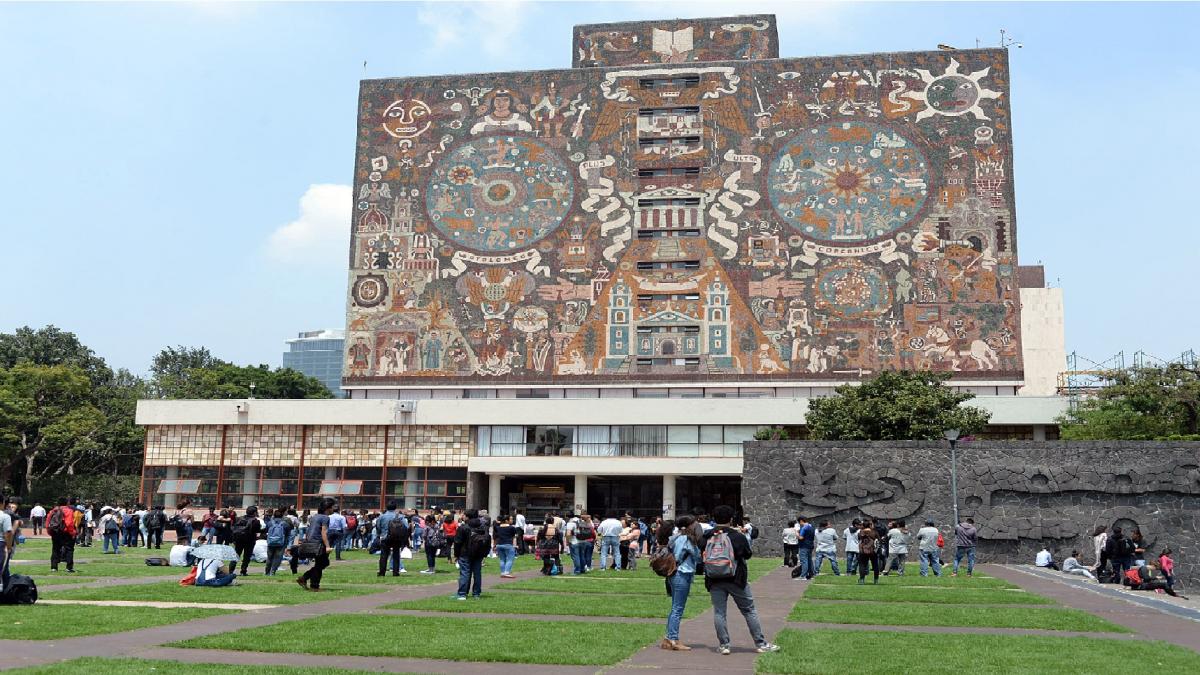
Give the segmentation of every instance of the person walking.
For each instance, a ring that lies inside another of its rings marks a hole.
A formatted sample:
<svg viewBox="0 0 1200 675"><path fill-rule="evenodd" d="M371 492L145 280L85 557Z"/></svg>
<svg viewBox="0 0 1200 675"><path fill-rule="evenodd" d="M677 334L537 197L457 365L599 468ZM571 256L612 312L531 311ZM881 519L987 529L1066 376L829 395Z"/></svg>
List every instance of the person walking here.
<svg viewBox="0 0 1200 675"><path fill-rule="evenodd" d="M829 559L832 569L835 576L841 576L837 559L837 543L839 536L835 528L831 527L829 521L822 521L816 531L815 536L817 559L814 574L819 574L824 560Z"/></svg>
<svg viewBox="0 0 1200 675"><path fill-rule="evenodd" d="M854 575L857 570L859 547L858 531L862 525L861 520L856 518L852 521L851 525L844 529L843 533L843 537L845 541L845 554L848 575Z"/></svg>
<svg viewBox="0 0 1200 675"><path fill-rule="evenodd" d="M427 568L419 573L424 574L436 574L436 560L439 553L446 543L445 535L437 518L432 514L428 514L425 518L425 533L424 548L427 564Z"/></svg>
<svg viewBox="0 0 1200 675"><path fill-rule="evenodd" d="M935 577L941 577L940 547L939 542L941 535L935 526L935 521L931 518L925 520L925 526L919 529L917 534L918 548L920 560L920 576L927 577L929 572L931 566Z"/></svg>
<svg viewBox="0 0 1200 675"><path fill-rule="evenodd" d="M166 519L162 505L155 505L153 509L146 515L146 549L152 548L161 549L162 542Z"/></svg>
<svg viewBox="0 0 1200 675"><path fill-rule="evenodd" d="M962 560L966 557L967 565L967 576L972 578L976 557L976 545L977 531L973 518L968 517L964 521L957 524L955 528L955 553L952 577L956 577Z"/></svg>
<svg viewBox="0 0 1200 675"><path fill-rule="evenodd" d="M35 504L30 513L31 522L34 536L39 536L42 532L47 511L40 503L35 503Z"/></svg>
<svg viewBox="0 0 1200 675"><path fill-rule="evenodd" d="M898 575L903 576L905 572L904 567L908 552L909 540L909 534L904 520L898 520L887 533L889 556L883 574L887 576L895 563Z"/></svg>
<svg viewBox="0 0 1200 675"><path fill-rule="evenodd" d="M798 563L799 539L799 533L796 520L789 520L786 527L781 532L781 538L783 546L783 567L795 567Z"/></svg>
<svg viewBox="0 0 1200 675"><path fill-rule="evenodd" d="M658 540L662 543L664 534L669 536L665 542L672 552L676 564L675 572L668 577L666 583L668 592L671 598L671 608L668 615L665 639L659 644L662 649L676 651L688 651L692 648L680 642L680 626L697 568L701 561L702 529L691 516L685 515L676 520L675 524L678 534L670 535L669 528L663 527Z"/></svg>
<svg viewBox="0 0 1200 675"><path fill-rule="evenodd" d="M324 498L320 503L316 513L309 518L305 541L301 544L301 548L305 548L305 543L313 553L313 563L307 571L297 579L297 584L306 590L313 591L319 591L324 569L330 565L329 552L330 548L329 529L330 515L334 510L336 502L331 498Z"/></svg>
<svg viewBox="0 0 1200 675"><path fill-rule="evenodd" d="M731 641L727 624L727 602L732 597L736 606L743 616L750 634L755 643L757 652L762 653L778 651L779 647L771 643L765 638L758 617L752 592L748 583L746 562L752 557L750 542L746 536L732 527L733 508L726 505L719 505L713 511L715 527L703 535L704 553L705 586L709 593L714 611L714 624L718 641L718 653L728 656L731 652Z"/></svg>
<svg viewBox="0 0 1200 675"><path fill-rule="evenodd" d="M465 600L469 591L474 598L479 598L482 592L482 564L491 549L491 537L479 517L477 509L468 509L465 514L467 520L457 529L453 544L453 554L459 568L459 582L456 599Z"/></svg>
<svg viewBox="0 0 1200 675"><path fill-rule="evenodd" d="M61 563L65 563L67 573L75 573L74 564L74 555L75 541L77 534L75 516L76 512L69 504L67 498L60 498L56 507L48 513L46 523L46 531L50 535L52 547L50 565L52 571L57 572Z"/></svg>
<svg viewBox="0 0 1200 675"><path fill-rule="evenodd" d="M237 553L241 559L241 575L245 577L248 573L248 567L253 557L253 550L262 530L262 525L258 517L258 508L254 504L246 509L245 514L237 520L233 528L233 544Z"/></svg>
<svg viewBox="0 0 1200 675"><path fill-rule="evenodd" d="M347 518L340 513L340 509L335 508L329 517L329 523L328 527L330 544L333 549L336 560L343 560L341 555L344 548L344 544L347 534Z"/></svg>
<svg viewBox="0 0 1200 675"><path fill-rule="evenodd" d="M602 570L619 569L621 561L620 548L620 537L622 525L618 519L610 515L597 526L596 533L601 539L600 565Z"/></svg>
<svg viewBox="0 0 1200 675"><path fill-rule="evenodd" d="M561 571L561 565L560 552L563 546L563 534L560 530L555 518L551 515L547 515L543 526L539 531L536 544L536 549L543 563L541 574L549 576L554 575L556 569Z"/></svg>
<svg viewBox="0 0 1200 675"><path fill-rule="evenodd" d="M398 576L402 573L407 573L401 557L402 550L410 545L411 532L406 519L400 512L400 504L395 500L387 502L387 510L374 521L374 534L379 547L379 560L377 576L381 577L385 576L389 558L391 558L392 576Z"/></svg>
<svg viewBox="0 0 1200 675"><path fill-rule="evenodd" d="M523 532L510 523L510 518L505 514L501 514L497 519L495 548L499 561L501 578L514 578L512 570L516 555L518 541L523 538Z"/></svg>
<svg viewBox="0 0 1200 675"><path fill-rule="evenodd" d="M522 510L516 509L514 513L513 525L523 534L518 541L518 554L523 555L528 554L529 550L524 534L527 524L526 518Z"/></svg>
<svg viewBox="0 0 1200 675"><path fill-rule="evenodd" d="M102 554L108 554L110 545L111 545L113 555L119 554L119 550L121 530L121 523L116 512L111 509L106 509L102 513L99 523L99 528L103 537Z"/></svg>
<svg viewBox="0 0 1200 675"><path fill-rule="evenodd" d="M797 520L798 536L798 563L801 572L797 575L793 574L794 578L801 577L807 580L811 579L814 574L813 559L813 553L815 545L815 529L804 516L799 516Z"/></svg>
<svg viewBox="0 0 1200 675"><path fill-rule="evenodd" d="M282 563L284 551L293 539L292 535L295 530L294 524L284 513L283 509L275 509L266 529L267 555L266 568L264 574L268 576L275 576Z"/></svg>
<svg viewBox="0 0 1200 675"><path fill-rule="evenodd" d="M880 538L873 527L872 521L868 519L863 522L857 533L859 553L857 570L859 579L858 584L863 586L868 569L873 570L873 583L878 584L881 565L877 549Z"/></svg>

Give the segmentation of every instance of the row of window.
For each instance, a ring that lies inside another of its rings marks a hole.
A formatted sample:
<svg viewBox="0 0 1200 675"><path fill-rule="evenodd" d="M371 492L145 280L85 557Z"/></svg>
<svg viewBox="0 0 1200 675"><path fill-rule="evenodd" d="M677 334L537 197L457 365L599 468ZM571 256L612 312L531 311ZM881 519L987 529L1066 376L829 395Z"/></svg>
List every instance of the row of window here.
<svg viewBox="0 0 1200 675"><path fill-rule="evenodd" d="M608 426L603 425L560 425L552 426L481 426L477 430L476 456L617 456L640 457L741 457L743 441L752 440L758 427L751 425L637 425Z"/></svg>
<svg viewBox="0 0 1200 675"><path fill-rule="evenodd" d="M665 238L699 238L701 235L701 230L693 228L686 229L673 229L669 230L661 229L650 230L644 229L638 230L636 239L643 240Z"/></svg>
<svg viewBox="0 0 1200 675"><path fill-rule="evenodd" d="M675 261L637 261L637 271L672 270L697 270L700 266L700 260L679 260Z"/></svg>

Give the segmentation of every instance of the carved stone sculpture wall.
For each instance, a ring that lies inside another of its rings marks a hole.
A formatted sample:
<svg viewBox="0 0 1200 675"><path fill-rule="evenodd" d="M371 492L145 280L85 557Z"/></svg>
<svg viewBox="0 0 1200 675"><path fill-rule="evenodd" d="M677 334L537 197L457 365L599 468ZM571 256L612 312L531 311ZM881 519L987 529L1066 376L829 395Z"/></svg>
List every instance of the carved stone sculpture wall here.
<svg viewBox="0 0 1200 675"><path fill-rule="evenodd" d="M1168 442L1084 442L980 441L959 443L957 456L960 517L973 517L978 528L978 552L981 562L1029 563L1044 544L1061 560L1077 548L1085 565L1095 564L1091 534L1098 525L1140 529L1154 555L1165 546L1175 550L1176 573L1184 582L1200 583L1200 537L1200 443ZM742 493L744 508L764 531L760 540L763 552L780 552L779 533L787 520L801 514L815 521L828 519L840 531L855 517L902 519L918 527L929 516L947 533L953 519L950 448L947 442L878 442L768 441L745 443ZM944 558L954 549L949 536Z"/></svg>

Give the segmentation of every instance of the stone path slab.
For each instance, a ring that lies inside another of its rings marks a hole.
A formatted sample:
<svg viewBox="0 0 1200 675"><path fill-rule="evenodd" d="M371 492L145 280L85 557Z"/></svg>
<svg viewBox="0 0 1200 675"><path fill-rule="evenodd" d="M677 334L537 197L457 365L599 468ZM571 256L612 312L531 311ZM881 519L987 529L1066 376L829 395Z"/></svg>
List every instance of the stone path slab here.
<svg viewBox="0 0 1200 675"><path fill-rule="evenodd" d="M1022 635L1048 637L1084 637L1105 639L1148 640L1152 637L1134 633L1088 632L1033 629L999 628L983 627L880 625L804 622L788 621L785 628L804 630L822 629L919 633L974 634L987 635Z"/></svg>

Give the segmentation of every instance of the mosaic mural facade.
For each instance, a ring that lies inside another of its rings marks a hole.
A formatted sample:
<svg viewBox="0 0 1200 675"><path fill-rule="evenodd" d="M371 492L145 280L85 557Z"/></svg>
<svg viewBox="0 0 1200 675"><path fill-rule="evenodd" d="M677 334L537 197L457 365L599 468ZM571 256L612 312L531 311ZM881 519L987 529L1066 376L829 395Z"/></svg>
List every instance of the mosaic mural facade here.
<svg viewBox="0 0 1200 675"><path fill-rule="evenodd" d="M1020 379L1021 370L1007 59L1001 48L780 60L770 16L577 27L575 63L605 65L566 70L363 81L361 86L354 218L350 262L345 384L546 384L556 382L846 380L899 368L955 371L961 379Z"/></svg>

